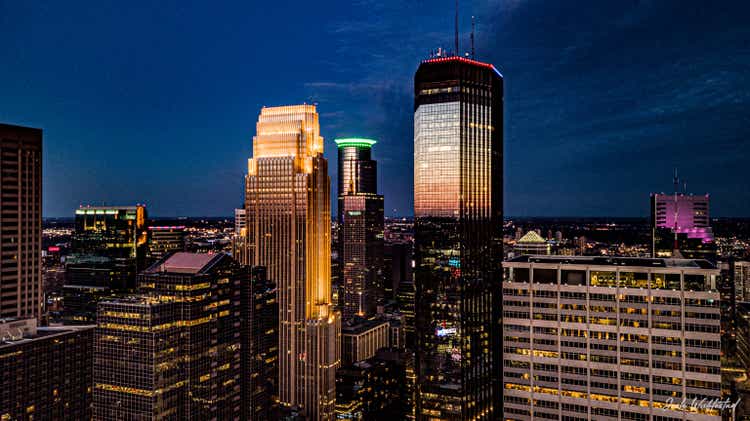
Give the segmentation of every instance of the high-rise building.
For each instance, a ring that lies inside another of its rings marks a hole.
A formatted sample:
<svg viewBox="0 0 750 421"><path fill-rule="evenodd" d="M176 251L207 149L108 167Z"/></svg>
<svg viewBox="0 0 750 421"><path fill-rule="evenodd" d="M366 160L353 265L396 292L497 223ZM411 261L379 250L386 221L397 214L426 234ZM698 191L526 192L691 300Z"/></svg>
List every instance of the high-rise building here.
<svg viewBox="0 0 750 421"><path fill-rule="evenodd" d="M185 354L181 344L181 320L177 303L143 295L98 302L97 326L94 342L94 420L149 419L185 419L187 392L188 386L183 366Z"/></svg>
<svg viewBox="0 0 750 421"><path fill-rule="evenodd" d="M341 368L337 372L336 387L337 393L336 412L338 419L365 420L385 419L400 420L407 419L411 409L410 405L411 401L407 379L407 369L411 366L412 358L410 354L400 350L382 349L370 358Z"/></svg>
<svg viewBox="0 0 750 421"><path fill-rule="evenodd" d="M276 283L279 308L279 402L286 408L296 407L311 420L330 420L334 418L335 394L335 371L340 362L341 316L333 311L330 276L331 246L330 181L327 170L327 162L323 155L323 140L319 132L318 116L314 104L263 108L260 114L253 143L253 157L249 161L246 181L247 243L250 265L267 267L268 278Z"/></svg>
<svg viewBox="0 0 750 421"><path fill-rule="evenodd" d="M235 235L242 235L245 231L247 226L247 222L246 211L244 208L238 208L234 210L234 231Z"/></svg>
<svg viewBox="0 0 750 421"><path fill-rule="evenodd" d="M502 264L506 271L503 283L503 372L504 398L503 419L564 419L572 421L599 419L648 420L720 420L719 410L699 403L721 398L721 365L720 298L717 286L720 271L706 260L584 257L522 256Z"/></svg>
<svg viewBox="0 0 750 421"><path fill-rule="evenodd" d="M376 141L362 138L335 139L338 149L338 187L339 261L341 273L340 282L344 291L342 316L346 321L356 316L369 317L375 314L377 302L383 295L384 200L383 196L377 194L377 163L371 158L371 150Z"/></svg>
<svg viewBox="0 0 750 421"><path fill-rule="evenodd" d="M651 207L652 225L658 228L665 228L681 234L685 234L690 238L695 238L705 242L713 242L713 234L710 226L709 205L710 199L708 194L699 196L680 194L664 194L652 193L651 198Z"/></svg>
<svg viewBox="0 0 750 421"><path fill-rule="evenodd" d="M399 288L402 283L413 283L412 266L412 244L409 242L387 242L384 246L384 285L383 289L386 294L386 298L393 299L397 299Z"/></svg>
<svg viewBox="0 0 750 421"><path fill-rule="evenodd" d="M717 257L717 248L710 225L709 206L709 195L697 196L678 193L671 194L651 194L651 201L652 257L703 258L715 262Z"/></svg>
<svg viewBox="0 0 750 421"><path fill-rule="evenodd" d="M144 419L238 419L242 416L241 381L241 334L240 319L241 283L250 282L249 269L241 266L226 253L204 254L177 252L153 265L138 276L140 295L99 303L94 347L94 420Z"/></svg>
<svg viewBox="0 0 750 421"><path fill-rule="evenodd" d="M390 346L390 325L388 321L376 319L353 319L349 323L345 323L342 328L342 355L341 359L342 365L347 365L370 358L381 348L386 348Z"/></svg>
<svg viewBox="0 0 750 421"><path fill-rule="evenodd" d="M413 280L408 280L401 283L397 292L396 297L400 313L403 315L403 326L405 343L405 347L411 350L416 349L416 323L415 308L416 304L415 287Z"/></svg>
<svg viewBox="0 0 750 421"><path fill-rule="evenodd" d="M242 356L243 406L245 410L243 419L250 420L263 420L270 419L275 409L275 402L278 392L278 366L279 350L278 346L279 314L278 302L276 298L276 285L266 277L266 271L264 267L254 267L252 271L251 281L242 284Z"/></svg>
<svg viewBox="0 0 750 421"><path fill-rule="evenodd" d="M244 265L249 265L248 259L246 242L247 238L246 219L246 210L243 208L239 208L234 210L234 231L232 237L232 255L237 261Z"/></svg>
<svg viewBox="0 0 750 421"><path fill-rule="evenodd" d="M0 124L0 149L2 170L0 174L0 189L2 193L2 203L0 207L0 236L2 236L2 255L0 255L0 317L31 318L41 319L43 308L43 289L41 267L42 236L41 229L42 207L42 130L38 129L4 124Z"/></svg>
<svg viewBox="0 0 750 421"><path fill-rule="evenodd" d="M750 301L750 261L733 261L730 268L733 272L734 288L734 293L737 301Z"/></svg>
<svg viewBox="0 0 750 421"><path fill-rule="evenodd" d="M148 229L149 236L148 241L148 246L147 259L150 263L154 263L169 254L178 251L185 251L185 226L180 225L178 226L150 226Z"/></svg>
<svg viewBox="0 0 750 421"><path fill-rule="evenodd" d="M93 326L83 327L37 327L37 321L33 319L0 319L0 420L49 420L58 421L91 419L92 377Z"/></svg>
<svg viewBox="0 0 750 421"><path fill-rule="evenodd" d="M414 165L416 327L417 338L416 355L416 418L426 420L487 420L499 418L502 402L498 374L502 356L499 330L501 301L499 295L502 253L503 175L503 78L493 65L455 56L430 59L422 62L415 74Z"/></svg>
<svg viewBox="0 0 750 421"><path fill-rule="evenodd" d="M89 324L95 322L97 302L113 293L134 291L137 272L145 268L148 248L148 233L146 225L146 210L144 205L113 207L82 207L76 210L75 227L71 242L72 254L66 257L66 279L63 291L63 319L66 324Z"/></svg>

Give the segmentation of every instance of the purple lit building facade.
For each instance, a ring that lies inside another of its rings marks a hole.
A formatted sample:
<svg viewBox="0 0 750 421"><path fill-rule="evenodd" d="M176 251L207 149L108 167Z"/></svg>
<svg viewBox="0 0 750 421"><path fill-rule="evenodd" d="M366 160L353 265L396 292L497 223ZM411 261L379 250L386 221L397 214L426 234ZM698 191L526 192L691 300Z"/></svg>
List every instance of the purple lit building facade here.
<svg viewBox="0 0 750 421"><path fill-rule="evenodd" d="M699 196L680 194L659 194L653 193L651 197L651 209L652 223L655 228L669 229L678 234L684 234L690 239L699 239L704 243L713 242L714 238L709 222L709 194Z"/></svg>

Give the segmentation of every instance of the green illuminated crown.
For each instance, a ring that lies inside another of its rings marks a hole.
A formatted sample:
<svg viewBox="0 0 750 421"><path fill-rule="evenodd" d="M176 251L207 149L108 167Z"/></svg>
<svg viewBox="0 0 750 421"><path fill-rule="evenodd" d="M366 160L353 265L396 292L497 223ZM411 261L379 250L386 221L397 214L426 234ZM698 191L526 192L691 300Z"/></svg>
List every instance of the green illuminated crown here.
<svg viewBox="0 0 750 421"><path fill-rule="evenodd" d="M365 147L369 148L377 142L375 140L363 138L343 138L341 139L334 139L335 142L339 148L346 147L352 147L350 146L359 147Z"/></svg>

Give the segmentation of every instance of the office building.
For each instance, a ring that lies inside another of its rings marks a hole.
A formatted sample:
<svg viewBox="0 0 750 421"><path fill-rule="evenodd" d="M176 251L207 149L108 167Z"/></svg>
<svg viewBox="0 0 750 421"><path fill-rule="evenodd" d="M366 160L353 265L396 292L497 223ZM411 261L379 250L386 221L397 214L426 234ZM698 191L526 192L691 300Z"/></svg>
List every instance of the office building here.
<svg viewBox="0 0 750 421"><path fill-rule="evenodd" d="M339 245L340 282L343 287L343 319L348 320L356 316L369 317L375 315L377 302L383 297L384 204L382 195L377 195L377 163L371 157L372 147L377 141L361 138L335 139L338 149L338 203Z"/></svg>
<svg viewBox="0 0 750 421"><path fill-rule="evenodd" d="M386 348L390 346L390 325L388 321L373 319L353 319L344 323L342 327L342 352L341 359L342 365L347 365L370 358L381 348Z"/></svg>
<svg viewBox="0 0 750 421"><path fill-rule="evenodd" d="M92 399L92 374L93 326L83 327L37 327L37 321L33 319L0 319L0 420L45 420L58 421L90 419Z"/></svg>
<svg viewBox="0 0 750 421"><path fill-rule="evenodd" d="M278 353L279 309L276 297L276 285L266 277L266 271L264 267L254 267L252 271L251 281L242 284L242 369L243 391L242 399L245 412L243 418L249 420L268 420L275 411L275 403L278 393Z"/></svg>
<svg viewBox="0 0 750 421"><path fill-rule="evenodd" d="M228 254L198 254L177 252L153 265L138 276L140 295L99 302L94 357L94 420L144 419L238 419L242 416L240 350L241 346L240 305L241 283L250 281L248 269L239 265Z"/></svg>
<svg viewBox="0 0 750 421"><path fill-rule="evenodd" d="M279 402L286 409L297 408L310 420L330 420L334 418L335 395L335 371L340 362L341 317L333 310L330 276L331 242L330 183L326 160L323 156L323 140L319 132L318 116L314 104L263 108L258 119L253 145L253 157L249 161L246 181L247 243L250 265L267 267L267 277L276 283L279 308Z"/></svg>
<svg viewBox="0 0 750 421"><path fill-rule="evenodd" d="M154 263L171 253L179 251L185 251L185 226L173 226L149 226L148 231L149 237L148 242L147 262Z"/></svg>
<svg viewBox="0 0 750 421"><path fill-rule="evenodd" d="M651 194L652 257L701 258L715 262L717 258L717 248L710 225L709 202L709 195L697 196L674 192L674 194Z"/></svg>
<svg viewBox="0 0 750 421"><path fill-rule="evenodd" d="M384 271L384 283L383 290L387 299L397 299L399 289L402 283L413 283L412 266L412 243L408 242L388 242L384 244L384 257L383 261Z"/></svg>
<svg viewBox="0 0 750 421"><path fill-rule="evenodd" d="M404 331L405 347L411 350L416 349L416 330L415 309L416 303L415 298L415 286L413 281L405 281L400 283L396 298L398 304L399 312L403 315L402 326Z"/></svg>
<svg viewBox="0 0 750 421"><path fill-rule="evenodd" d="M502 252L503 168L503 78L493 65L457 56L428 59L422 62L415 75L414 134L415 275L416 297L416 373L417 377L416 418L427 420L497 420L502 403L500 385L496 371L501 360L501 349L498 331L500 306L499 293Z"/></svg>
<svg viewBox="0 0 750 421"><path fill-rule="evenodd" d="M246 210L243 208L238 208L234 210L234 234L239 235L246 231L247 223Z"/></svg>
<svg viewBox="0 0 750 421"><path fill-rule="evenodd" d="M146 296L136 296L98 303L99 312L94 344L94 420L108 420L185 419L186 407L187 383L183 358L185 354L181 346L181 322L177 303Z"/></svg>
<svg viewBox="0 0 750 421"><path fill-rule="evenodd" d="M713 242L713 234L710 226L709 205L710 199L708 194L700 196L681 194L677 193L673 194L653 193L651 197L651 207L652 225L658 228L665 228L681 234L686 234L688 238L701 240L707 242Z"/></svg>
<svg viewBox="0 0 750 421"><path fill-rule="evenodd" d="M729 268L733 271L734 287L734 292L737 301L750 301L750 261L733 261L732 264L733 268Z"/></svg>
<svg viewBox="0 0 750 421"><path fill-rule="evenodd" d="M75 211L75 228L71 243L71 254L66 257L66 279L63 291L63 319L66 324L90 324L95 322L96 306L99 301L116 293L134 291L136 275L139 271L145 268L148 249L148 233L146 225L146 210L143 205L114 207L81 207Z"/></svg>
<svg viewBox="0 0 750 421"><path fill-rule="evenodd" d="M514 420L555 419L577 420L606 419L650 420L721 420L718 409L700 407L694 402L721 398L721 345L719 295L716 285L720 271L706 260L585 257L522 256L503 263L505 274L503 285L503 374L504 398L503 419ZM686 411L679 410L684 398Z"/></svg>
<svg viewBox="0 0 750 421"><path fill-rule="evenodd" d="M43 304L43 290L41 266L42 235L41 230L42 206L42 130L38 129L4 124L0 124L0 163L2 167L0 174L0 190L2 194L2 205L0 205L0 234L3 239L0 260L0 318L42 318Z"/></svg>
<svg viewBox="0 0 750 421"><path fill-rule="evenodd" d="M232 237L232 256L240 263L244 265L249 265L248 259L246 242L247 238L246 219L246 210L243 208L234 209L234 231Z"/></svg>

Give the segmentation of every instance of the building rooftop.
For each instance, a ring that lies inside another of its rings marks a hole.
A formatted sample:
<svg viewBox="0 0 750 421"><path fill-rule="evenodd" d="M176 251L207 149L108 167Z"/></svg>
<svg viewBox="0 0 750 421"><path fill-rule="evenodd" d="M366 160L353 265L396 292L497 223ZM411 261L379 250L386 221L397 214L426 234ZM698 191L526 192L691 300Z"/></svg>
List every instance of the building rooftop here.
<svg viewBox="0 0 750 421"><path fill-rule="evenodd" d="M386 320L378 319L364 319L355 319L354 323L350 324L346 323L342 325L342 334L360 334L379 326L385 324L390 323Z"/></svg>
<svg viewBox="0 0 750 421"><path fill-rule="evenodd" d="M591 256L555 256L533 255L524 255L512 259L507 262L512 263L534 263L557 264L586 265L615 266L638 267L669 268L688 268L712 270L716 270L715 266L707 260L699 259L674 259L652 258L607 257Z"/></svg>
<svg viewBox="0 0 750 421"><path fill-rule="evenodd" d="M1 318L0 321L0 350L16 345L29 343L37 340L65 334L76 331L95 328L93 325L87 326L63 326L41 327L36 327L36 319Z"/></svg>
<svg viewBox="0 0 750 421"><path fill-rule="evenodd" d="M87 210L135 210L140 207L144 207L144 205L136 205L114 206L93 206L87 205L85 206L80 206L79 209Z"/></svg>
<svg viewBox="0 0 750 421"><path fill-rule="evenodd" d="M342 138L340 139L335 139L334 141L339 148L344 147L348 147L352 146L357 147L365 147L369 148L378 142L372 139L360 138Z"/></svg>
<svg viewBox="0 0 750 421"><path fill-rule="evenodd" d="M223 253L201 253L177 252L156 263L145 271L147 273L164 273L197 274L206 270L216 262L226 255Z"/></svg>
<svg viewBox="0 0 750 421"><path fill-rule="evenodd" d="M533 231L529 231L529 232L519 239L517 243L523 244L526 243L545 243L546 245L546 240L543 239L537 232Z"/></svg>
<svg viewBox="0 0 750 421"><path fill-rule="evenodd" d="M502 77L502 76L495 66L491 64L460 56L447 56L445 57L436 57L427 59L422 61L422 64L441 63L445 63L452 62L469 64L490 69Z"/></svg>

